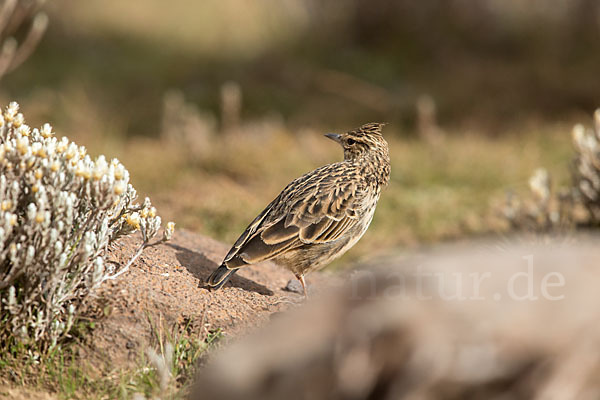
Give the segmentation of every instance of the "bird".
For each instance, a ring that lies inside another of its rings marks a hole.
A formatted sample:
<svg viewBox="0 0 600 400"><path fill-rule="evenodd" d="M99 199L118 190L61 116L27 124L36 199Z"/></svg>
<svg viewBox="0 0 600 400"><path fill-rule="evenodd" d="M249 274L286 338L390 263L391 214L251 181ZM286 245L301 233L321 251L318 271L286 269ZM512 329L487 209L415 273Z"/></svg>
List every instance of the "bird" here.
<svg viewBox="0 0 600 400"><path fill-rule="evenodd" d="M371 223L382 189L389 184L391 170L388 144L382 134L383 123L368 123L342 134L330 133L323 135L341 145L344 155L343 161L327 164L303 175L289 183L281 192L250 224L233 245L218 268L212 272L206 282L209 290L219 290L241 267L270 259L290 270L301 283L304 297L308 297L304 276L310 272L320 269L349 250L363 235Z"/></svg>

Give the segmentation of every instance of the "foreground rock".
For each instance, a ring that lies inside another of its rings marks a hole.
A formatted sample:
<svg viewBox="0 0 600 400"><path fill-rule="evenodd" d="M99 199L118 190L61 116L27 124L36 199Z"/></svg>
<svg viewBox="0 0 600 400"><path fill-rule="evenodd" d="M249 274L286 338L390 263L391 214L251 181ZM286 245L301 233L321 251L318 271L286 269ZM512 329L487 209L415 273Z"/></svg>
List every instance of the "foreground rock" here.
<svg viewBox="0 0 600 400"><path fill-rule="evenodd" d="M510 399L591 399L600 397L600 328L598 321L600 314L600 271L598 239L583 239L567 244L560 242L543 245L514 244L500 247L495 244L441 249L429 255L378 260L376 269L357 275L348 287L312 299L307 306L288 312L256 333L220 351L200 374L193 398L245 399Z"/></svg>

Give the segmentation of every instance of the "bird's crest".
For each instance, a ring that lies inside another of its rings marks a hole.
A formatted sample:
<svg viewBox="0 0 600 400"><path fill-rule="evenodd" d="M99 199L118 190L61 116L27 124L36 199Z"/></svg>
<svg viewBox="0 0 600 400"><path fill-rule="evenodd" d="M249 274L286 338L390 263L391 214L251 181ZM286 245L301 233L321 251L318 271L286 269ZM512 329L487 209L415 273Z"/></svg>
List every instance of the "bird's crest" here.
<svg viewBox="0 0 600 400"><path fill-rule="evenodd" d="M373 123L369 123L365 124L358 128L354 130L349 132L349 133L360 134L360 133L365 134L373 134L382 135L382 128L387 124L385 123L371 122Z"/></svg>

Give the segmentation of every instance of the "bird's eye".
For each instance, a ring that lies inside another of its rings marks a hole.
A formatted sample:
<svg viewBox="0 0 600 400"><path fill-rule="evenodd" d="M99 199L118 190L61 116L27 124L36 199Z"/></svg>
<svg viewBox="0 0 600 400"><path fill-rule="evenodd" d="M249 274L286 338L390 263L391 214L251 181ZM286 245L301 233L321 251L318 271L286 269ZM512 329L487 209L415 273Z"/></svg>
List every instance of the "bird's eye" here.
<svg viewBox="0 0 600 400"><path fill-rule="evenodd" d="M352 139L348 139L347 142L347 144L351 146L355 144L356 142L356 141Z"/></svg>

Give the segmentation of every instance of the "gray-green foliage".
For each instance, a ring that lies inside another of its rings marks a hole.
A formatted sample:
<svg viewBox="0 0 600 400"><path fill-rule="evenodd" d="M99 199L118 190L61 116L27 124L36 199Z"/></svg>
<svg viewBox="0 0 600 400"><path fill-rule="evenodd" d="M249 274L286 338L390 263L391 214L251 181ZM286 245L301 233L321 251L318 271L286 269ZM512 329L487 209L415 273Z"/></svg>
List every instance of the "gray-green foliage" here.
<svg viewBox="0 0 600 400"><path fill-rule="evenodd" d="M540 231L562 230L582 224L595 226L600 225L600 108L594 114L594 124L592 128L586 128L580 124L576 125L572 131L572 136L575 153L573 165L571 186L564 188L556 189L552 187L550 175L543 169L538 169L529 180L532 198L524 201L514 196L510 196L504 207L504 215L515 228L525 228Z"/></svg>
<svg viewBox="0 0 600 400"><path fill-rule="evenodd" d="M52 346L69 332L82 300L106 280L116 277L126 268L106 262L104 257L110 244L124 236L140 230L144 239L138 255L160 228L161 220L147 198L142 205L135 203L136 191L129 182L129 173L118 160L107 161L103 155L93 160L82 146L78 146L66 138L56 139L49 123L36 130L27 126L17 104L12 102L0 116L0 347L11 337L27 343L34 341L45 347ZM163 239L169 238L174 226L170 223Z"/></svg>
<svg viewBox="0 0 600 400"><path fill-rule="evenodd" d="M593 128L587 129L582 125L576 125L573 130L573 141L577 154L573 176L574 185L578 192L581 202L589 212L591 220L596 223L600 223L600 108L594 114L594 124Z"/></svg>

